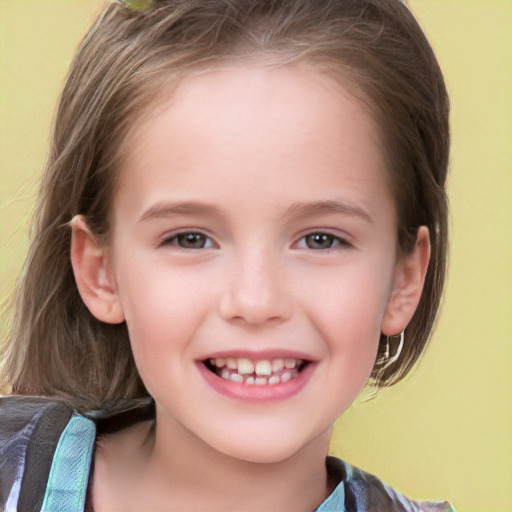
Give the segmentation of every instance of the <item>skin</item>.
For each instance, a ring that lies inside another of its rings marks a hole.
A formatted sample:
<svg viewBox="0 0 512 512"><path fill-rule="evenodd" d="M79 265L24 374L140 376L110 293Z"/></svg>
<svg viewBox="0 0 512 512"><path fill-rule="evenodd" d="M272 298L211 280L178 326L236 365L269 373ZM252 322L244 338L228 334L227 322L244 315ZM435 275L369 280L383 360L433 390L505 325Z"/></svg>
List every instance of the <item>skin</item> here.
<svg viewBox="0 0 512 512"><path fill-rule="evenodd" d="M396 254L397 219L378 134L364 106L339 84L306 65L269 66L264 63L205 71L185 79L169 98L152 108L125 141L128 151L113 205L113 230L108 245L99 245L80 216L73 221L72 261L80 293L92 313L101 320L112 323L126 321L139 373L157 405L156 428L142 423L104 440L97 453L93 491L94 510L250 510L308 511L319 505L331 490L324 466L333 423L352 403L368 379L376 357L380 333L394 335L405 329L419 301L429 257L428 230L420 228L415 251L406 257ZM218 354L263 356L295 351L311 362L309 378L300 390L285 398L250 401L227 396L208 385L198 368L199 362ZM182 233L196 233L195 245L188 247Z"/></svg>

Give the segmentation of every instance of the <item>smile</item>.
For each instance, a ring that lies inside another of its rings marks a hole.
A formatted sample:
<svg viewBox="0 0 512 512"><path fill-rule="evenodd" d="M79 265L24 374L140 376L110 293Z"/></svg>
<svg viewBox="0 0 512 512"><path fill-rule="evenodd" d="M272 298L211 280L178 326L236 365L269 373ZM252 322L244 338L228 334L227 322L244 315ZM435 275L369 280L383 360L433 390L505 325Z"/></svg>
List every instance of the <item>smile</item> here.
<svg viewBox="0 0 512 512"><path fill-rule="evenodd" d="M227 381L244 384L250 386L272 386L287 382L298 377L301 372L308 363L304 360L291 358L281 358L254 360L247 358L211 358L204 363L207 368L221 378Z"/></svg>

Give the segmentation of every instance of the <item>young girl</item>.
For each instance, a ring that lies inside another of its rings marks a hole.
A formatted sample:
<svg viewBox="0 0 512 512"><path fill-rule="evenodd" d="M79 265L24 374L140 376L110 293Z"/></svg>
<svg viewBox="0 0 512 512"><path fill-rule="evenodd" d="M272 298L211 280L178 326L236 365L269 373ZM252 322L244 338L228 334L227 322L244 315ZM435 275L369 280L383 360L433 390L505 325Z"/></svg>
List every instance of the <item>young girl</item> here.
<svg viewBox="0 0 512 512"><path fill-rule="evenodd" d="M332 425L367 384L381 389L403 379L424 351L438 310L444 278L447 238L447 204L444 187L448 162L448 100L441 72L427 40L401 0L182 0L122 1L110 3L86 36L74 60L56 114L50 153L40 192L31 248L17 292L12 333L4 348L3 379L10 396L0 398L0 502L4 510L100 511L440 511L453 510L447 503L412 502L371 475L327 455Z"/></svg>

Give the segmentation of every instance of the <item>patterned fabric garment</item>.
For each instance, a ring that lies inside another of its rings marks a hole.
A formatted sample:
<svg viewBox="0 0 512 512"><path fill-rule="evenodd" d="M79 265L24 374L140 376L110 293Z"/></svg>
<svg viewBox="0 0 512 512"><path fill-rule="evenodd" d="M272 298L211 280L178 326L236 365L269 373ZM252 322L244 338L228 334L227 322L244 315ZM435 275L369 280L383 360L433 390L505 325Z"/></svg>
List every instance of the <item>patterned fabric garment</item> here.
<svg viewBox="0 0 512 512"><path fill-rule="evenodd" d="M57 512L84 512L95 442L98 435L114 432L134 423L154 417L154 404L148 400L137 403L116 414L93 413L86 417L78 414L67 404L46 397L0 397L0 508L1 512L32 511ZM327 457L326 464L328 473L338 484L332 493L314 512L455 512L447 502L421 502L411 501L385 484L376 477L351 466L337 458Z"/></svg>

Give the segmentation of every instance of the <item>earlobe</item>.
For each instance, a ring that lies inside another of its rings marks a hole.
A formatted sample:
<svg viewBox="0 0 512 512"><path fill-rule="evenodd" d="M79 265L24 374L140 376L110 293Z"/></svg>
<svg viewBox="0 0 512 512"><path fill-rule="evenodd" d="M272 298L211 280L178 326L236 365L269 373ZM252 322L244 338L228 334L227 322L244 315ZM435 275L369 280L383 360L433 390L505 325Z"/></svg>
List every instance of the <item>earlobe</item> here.
<svg viewBox="0 0 512 512"><path fill-rule="evenodd" d="M118 295L116 286L110 269L107 249L97 241L87 225L85 219L81 216L75 216L71 222L72 235L71 248L71 261L77 286L82 299L92 314L99 320L109 323L119 323L124 321L124 315Z"/></svg>
<svg viewBox="0 0 512 512"><path fill-rule="evenodd" d="M418 230L416 242L413 252L400 260L397 265L393 281L393 289L388 301L381 325L381 333L389 336L398 335L406 328L418 306L422 293L430 257L430 243L429 232L427 226L421 226Z"/></svg>

